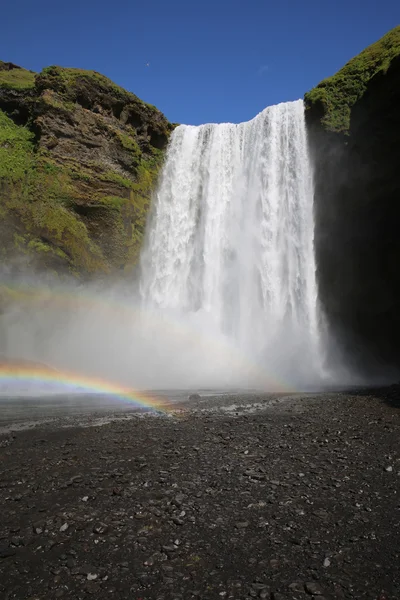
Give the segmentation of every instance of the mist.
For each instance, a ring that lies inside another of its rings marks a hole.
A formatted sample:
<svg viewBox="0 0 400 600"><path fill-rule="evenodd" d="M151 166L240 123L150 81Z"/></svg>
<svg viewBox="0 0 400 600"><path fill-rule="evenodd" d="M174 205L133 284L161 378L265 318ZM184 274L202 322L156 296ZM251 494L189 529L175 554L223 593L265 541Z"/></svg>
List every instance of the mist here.
<svg viewBox="0 0 400 600"><path fill-rule="evenodd" d="M264 386L269 384L262 371L226 339L215 334L204 316L193 315L185 319L172 312L144 310L135 287L122 282L106 290L99 284L79 285L72 281L49 284L48 278L39 274L5 278L3 273L2 280L8 289L13 291L12 301L4 306L0 319L0 354L3 359L31 361L59 370L105 380L118 385L142 389L244 386Z"/></svg>
<svg viewBox="0 0 400 600"><path fill-rule="evenodd" d="M355 383L355 379L343 367L334 371L327 368L318 377L301 333L287 330L285 335L265 339L261 348L254 344L254 349L241 347L230 337L219 332L211 315L203 311L183 314L173 310L144 308L136 285L122 280L105 289L103 283L79 284L72 280L50 281L48 275L39 273L13 276L1 273L1 282L10 293L11 301L3 304L0 320L0 359L12 361L27 361L81 377L104 381L122 388L145 390L254 389L273 392L314 389L322 389L328 386ZM22 393L17 384L11 388L1 388L1 393ZM44 392L39 383L32 385L31 393ZM24 393L30 392L24 385Z"/></svg>

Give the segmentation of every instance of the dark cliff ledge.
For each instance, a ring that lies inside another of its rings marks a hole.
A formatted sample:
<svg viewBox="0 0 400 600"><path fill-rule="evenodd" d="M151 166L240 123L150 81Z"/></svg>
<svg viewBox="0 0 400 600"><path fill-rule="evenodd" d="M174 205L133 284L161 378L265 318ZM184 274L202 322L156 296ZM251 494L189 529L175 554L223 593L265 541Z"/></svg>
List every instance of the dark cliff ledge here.
<svg viewBox="0 0 400 600"><path fill-rule="evenodd" d="M333 332L337 334L348 354L356 357L357 366L370 373L388 363L400 369L400 279L398 275L398 266L400 259L400 168L400 27L397 27L350 62L335 76L327 80L305 96L306 114L311 149L315 163L315 195L316 237L315 241L320 298Z"/></svg>
<svg viewBox="0 0 400 600"><path fill-rule="evenodd" d="M382 76L388 71L393 60L400 55L400 26L390 31L381 39L367 48L351 60L336 74L322 81L313 89L305 95L305 102L307 111L311 119L318 122L326 131L349 133L352 108L363 96L368 90L371 80L376 76Z"/></svg>
<svg viewBox="0 0 400 600"><path fill-rule="evenodd" d="M110 273L118 269L132 269L137 261L151 192L173 127L155 107L145 103L97 72L49 66L38 75L10 63L0 62L0 254L3 265L22 255L26 264L60 273L67 272L79 277Z"/></svg>

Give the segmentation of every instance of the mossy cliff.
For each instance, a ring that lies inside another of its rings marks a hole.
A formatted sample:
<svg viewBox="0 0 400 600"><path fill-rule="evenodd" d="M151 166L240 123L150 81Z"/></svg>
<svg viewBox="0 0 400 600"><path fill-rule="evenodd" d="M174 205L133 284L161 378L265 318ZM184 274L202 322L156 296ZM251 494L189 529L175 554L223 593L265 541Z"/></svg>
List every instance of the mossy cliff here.
<svg viewBox="0 0 400 600"><path fill-rule="evenodd" d="M379 372L380 365L391 364L400 368L400 279L398 275L400 258L400 27L397 27L353 59L337 74L321 83L305 96L306 114L310 142L315 164L315 195L316 237L315 241L320 297L332 330L348 350L348 356L355 356L359 367L372 373L373 364Z"/></svg>
<svg viewBox="0 0 400 600"><path fill-rule="evenodd" d="M15 264L15 257L24 256L23 264L80 277L111 273L117 269L129 270L137 263L150 197L173 126L159 111L96 72L49 66L38 75L12 64L0 62L0 255L2 263Z"/></svg>

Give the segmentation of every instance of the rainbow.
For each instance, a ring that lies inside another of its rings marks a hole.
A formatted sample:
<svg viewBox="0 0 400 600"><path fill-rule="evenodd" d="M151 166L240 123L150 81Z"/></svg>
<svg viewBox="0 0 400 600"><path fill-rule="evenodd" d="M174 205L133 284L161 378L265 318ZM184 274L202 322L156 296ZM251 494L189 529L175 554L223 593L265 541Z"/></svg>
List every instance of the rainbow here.
<svg viewBox="0 0 400 600"><path fill-rule="evenodd" d="M21 293L22 297L13 298L15 304L28 302L29 304L38 306L45 310L54 306L64 309L81 309L89 311L94 309L102 313L105 318L111 313L114 318L125 319L130 316L138 318L142 322L166 331L177 338L192 340L196 337L196 342L207 347L211 346L215 349L230 356L233 372L237 368L244 366L252 373L255 381L268 391L289 393L297 391L294 387L278 378L273 374L266 371L265 367L249 360L249 358L237 349L233 348L225 342L198 329L185 327L170 315L160 314L148 308L137 307L110 296L78 290L74 293L62 287L52 288L36 284L10 280L2 282L5 288L12 292Z"/></svg>
<svg viewBox="0 0 400 600"><path fill-rule="evenodd" d="M31 361L21 360L15 361L6 359L0 361L0 387L3 382L10 389L16 385L25 383L29 385L38 384L42 386L48 384L55 385L59 393L74 392L106 395L135 405L139 408L169 414L175 413L175 406L165 398L151 395L124 387L114 383L97 378L87 377L80 374L66 372L57 370L42 364ZM9 395L6 390L3 395Z"/></svg>

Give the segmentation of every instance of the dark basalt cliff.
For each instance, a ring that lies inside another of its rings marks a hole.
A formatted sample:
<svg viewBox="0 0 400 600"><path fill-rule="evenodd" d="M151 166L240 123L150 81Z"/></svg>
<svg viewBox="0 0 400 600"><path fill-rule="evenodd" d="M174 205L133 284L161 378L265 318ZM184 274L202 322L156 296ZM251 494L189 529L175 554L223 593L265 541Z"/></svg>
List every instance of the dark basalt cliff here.
<svg viewBox="0 0 400 600"><path fill-rule="evenodd" d="M307 121L311 149L315 163L316 195L315 199L316 231L315 241L320 298L332 331L360 369L379 372L380 365L389 364L400 367L400 126L400 27L397 27L346 65L339 73L323 82L305 96Z"/></svg>
<svg viewBox="0 0 400 600"><path fill-rule="evenodd" d="M0 256L2 264L15 265L15 258L24 256L23 264L61 274L68 273L81 278L110 273L116 270L133 268L137 261L151 192L173 127L159 111L96 72L50 66L37 75L10 63L0 62Z"/></svg>

